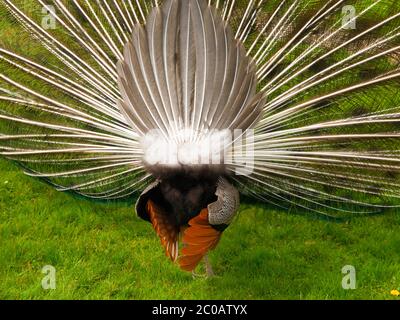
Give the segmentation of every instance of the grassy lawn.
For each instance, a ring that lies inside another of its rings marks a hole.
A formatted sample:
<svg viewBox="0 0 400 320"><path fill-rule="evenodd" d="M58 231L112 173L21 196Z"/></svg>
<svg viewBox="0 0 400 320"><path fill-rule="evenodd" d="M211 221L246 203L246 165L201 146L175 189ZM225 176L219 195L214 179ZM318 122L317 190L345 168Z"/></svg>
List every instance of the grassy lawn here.
<svg viewBox="0 0 400 320"><path fill-rule="evenodd" d="M209 279L192 279L190 274L184 273L166 259L158 240L150 225L138 219L135 215L133 203L117 204L95 203L55 191L45 184L22 174L19 168L5 161L0 162L0 298L5 299L247 299L398 299L390 295L391 289L400 289L400 215L392 211L380 216L358 218L344 222L332 222L319 220L306 215L296 215L259 205L243 204L239 217L225 233L223 239L211 258L217 277ZM56 290L44 290L40 284L44 275L40 272L44 265L52 265L57 269ZM341 284L343 275L340 270L346 265L352 265L356 268L357 290L343 290Z"/></svg>

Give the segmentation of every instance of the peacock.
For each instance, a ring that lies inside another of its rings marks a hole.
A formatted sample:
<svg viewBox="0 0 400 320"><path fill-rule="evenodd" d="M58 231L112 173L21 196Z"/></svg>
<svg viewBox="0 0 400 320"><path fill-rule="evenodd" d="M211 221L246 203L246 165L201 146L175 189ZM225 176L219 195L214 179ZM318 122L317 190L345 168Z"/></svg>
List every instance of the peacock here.
<svg viewBox="0 0 400 320"><path fill-rule="evenodd" d="M184 270L192 273L203 259L209 276L213 273L206 254L217 246L225 229L233 222L239 210L240 194L293 212L297 210L329 217L375 213L399 206L400 193L400 2L392 0L201 0L68 0L43 1L1 0L2 29L0 33L0 152L2 156L17 163L27 175L44 180L58 190L100 200L120 200L136 196L136 214L153 226L167 257ZM18 34L7 33L7 24L18 25Z"/></svg>

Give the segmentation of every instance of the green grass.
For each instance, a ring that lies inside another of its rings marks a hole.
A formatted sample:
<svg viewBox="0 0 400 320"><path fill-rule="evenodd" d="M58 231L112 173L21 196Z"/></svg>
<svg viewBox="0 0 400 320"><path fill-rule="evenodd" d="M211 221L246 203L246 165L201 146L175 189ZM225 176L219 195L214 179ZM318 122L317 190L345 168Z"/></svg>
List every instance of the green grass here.
<svg viewBox="0 0 400 320"><path fill-rule="evenodd" d="M308 216L290 214L259 205L243 204L238 218L225 233L220 244L210 257L217 276L210 279L192 279L191 275L183 272L166 259L151 226L135 217L133 203L119 204L96 203L55 191L49 186L22 174L19 168L2 160L0 166L0 299L281 299L398 299L390 295L390 289L400 289L400 215L394 212L379 216L355 219L341 223L317 220ZM341 268L346 265L353 265L357 272L357 290L344 290L341 286L342 277ZM41 286L43 275L40 270L46 265L53 265L57 271L57 290L44 290Z"/></svg>

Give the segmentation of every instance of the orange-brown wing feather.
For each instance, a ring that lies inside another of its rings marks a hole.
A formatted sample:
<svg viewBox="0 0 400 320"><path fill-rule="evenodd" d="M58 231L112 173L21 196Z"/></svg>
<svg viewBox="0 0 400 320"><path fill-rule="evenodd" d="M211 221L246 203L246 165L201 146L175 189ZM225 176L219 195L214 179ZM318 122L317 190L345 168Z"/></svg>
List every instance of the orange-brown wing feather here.
<svg viewBox="0 0 400 320"><path fill-rule="evenodd" d="M162 246L165 248L166 254L173 262L177 260L179 250L178 245L179 229L174 225L170 221L164 210L160 206L156 205L153 201L149 200L148 201L146 206L146 210L149 216L151 222L156 232L160 238Z"/></svg>
<svg viewBox="0 0 400 320"><path fill-rule="evenodd" d="M208 209L203 209L199 215L189 221L189 226L183 233L182 241L184 245L179 260L179 264L182 270L193 271L207 252L215 248L219 241L222 233L211 226L208 221Z"/></svg>

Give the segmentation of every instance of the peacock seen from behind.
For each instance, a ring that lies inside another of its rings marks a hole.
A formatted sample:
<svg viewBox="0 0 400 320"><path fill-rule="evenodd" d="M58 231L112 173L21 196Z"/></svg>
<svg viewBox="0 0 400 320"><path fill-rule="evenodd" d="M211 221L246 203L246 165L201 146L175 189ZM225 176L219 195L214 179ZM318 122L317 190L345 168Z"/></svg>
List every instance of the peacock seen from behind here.
<svg viewBox="0 0 400 320"><path fill-rule="evenodd" d="M0 29L0 154L19 164L28 175L43 179L60 191L70 191L89 198L104 200L124 199L137 194L136 211L139 217L151 223L168 257L186 271L193 271L208 252L216 247L223 232L233 220L239 208L239 193L290 210L294 208L329 216L370 213L397 207L400 190L400 4L392 0L354 0L351 4L343 0L271 0L176 0L154 1L85 0L23 1L0 0L0 11L8 22L19 26L20 34L11 36ZM213 273L207 262L208 275Z"/></svg>

